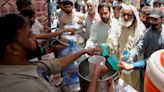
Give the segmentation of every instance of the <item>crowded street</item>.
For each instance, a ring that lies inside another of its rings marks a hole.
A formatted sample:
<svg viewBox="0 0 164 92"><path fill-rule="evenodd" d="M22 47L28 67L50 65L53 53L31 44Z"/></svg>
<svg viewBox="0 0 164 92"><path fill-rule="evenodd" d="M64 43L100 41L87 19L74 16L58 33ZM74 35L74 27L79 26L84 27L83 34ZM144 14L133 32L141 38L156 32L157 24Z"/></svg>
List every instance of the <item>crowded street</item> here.
<svg viewBox="0 0 164 92"><path fill-rule="evenodd" d="M0 0L0 57L0 92L164 92L164 13L164 0Z"/></svg>

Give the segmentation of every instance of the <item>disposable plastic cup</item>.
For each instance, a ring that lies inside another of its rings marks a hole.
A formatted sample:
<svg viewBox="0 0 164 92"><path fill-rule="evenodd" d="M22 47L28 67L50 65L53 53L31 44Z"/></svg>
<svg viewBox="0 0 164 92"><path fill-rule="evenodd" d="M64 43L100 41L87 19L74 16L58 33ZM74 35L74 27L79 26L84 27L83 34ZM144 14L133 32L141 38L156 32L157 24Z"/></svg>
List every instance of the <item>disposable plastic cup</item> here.
<svg viewBox="0 0 164 92"><path fill-rule="evenodd" d="M108 56L109 54L109 45L108 47L107 43L104 43L100 44L100 46L103 51L102 56Z"/></svg>
<svg viewBox="0 0 164 92"><path fill-rule="evenodd" d="M90 75L91 77L94 71L94 68L97 63L100 62L100 65L105 65L106 58L102 56L96 55L94 55L88 58L89 64L89 69Z"/></svg>
<svg viewBox="0 0 164 92"><path fill-rule="evenodd" d="M117 66L119 63L119 62L115 54L113 54L109 56L107 60L109 64L113 67L114 70L118 71L119 69L119 67Z"/></svg>

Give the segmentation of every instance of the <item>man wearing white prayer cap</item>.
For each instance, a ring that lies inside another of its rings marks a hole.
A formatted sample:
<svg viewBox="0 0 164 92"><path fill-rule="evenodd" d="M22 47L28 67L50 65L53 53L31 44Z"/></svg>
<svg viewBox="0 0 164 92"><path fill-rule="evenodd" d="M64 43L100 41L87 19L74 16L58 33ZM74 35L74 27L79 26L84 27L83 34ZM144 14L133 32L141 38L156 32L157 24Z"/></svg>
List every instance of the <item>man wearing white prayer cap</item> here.
<svg viewBox="0 0 164 92"><path fill-rule="evenodd" d="M123 51L127 50L130 51L139 41L139 40L143 38L144 33L146 29L144 25L140 20L139 18L139 14L136 8L137 7L135 7L131 5L126 5L122 7L120 22L121 26L120 34L115 34L109 35L107 42L111 49L113 49L114 52L117 56L119 60L120 58L121 60ZM140 83L140 76L139 71L134 71L129 74L123 74L123 78L125 81L126 82L138 91L139 91Z"/></svg>

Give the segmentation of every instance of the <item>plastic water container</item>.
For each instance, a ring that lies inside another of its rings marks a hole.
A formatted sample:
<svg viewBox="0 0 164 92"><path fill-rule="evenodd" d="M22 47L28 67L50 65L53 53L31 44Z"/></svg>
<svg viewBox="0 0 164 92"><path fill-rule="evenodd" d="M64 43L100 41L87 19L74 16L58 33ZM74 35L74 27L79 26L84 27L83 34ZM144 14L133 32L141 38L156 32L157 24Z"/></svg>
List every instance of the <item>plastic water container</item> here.
<svg viewBox="0 0 164 92"><path fill-rule="evenodd" d="M79 62L83 61L85 59L84 56L81 56L80 58L75 61L73 61L75 62L69 65L69 66L65 68L62 74L64 78L64 82L66 86L68 86L71 91L72 92L72 91L74 92L78 92L80 89L80 82L77 70L77 65L78 67ZM71 54L78 51L82 50L82 48L78 47L75 42L74 40L69 40L69 47L66 48L61 51L60 56L61 57L63 57Z"/></svg>
<svg viewBox="0 0 164 92"><path fill-rule="evenodd" d="M130 54L128 50L124 50L122 53L122 61L123 61L125 62L130 64L133 63L128 61L130 57Z"/></svg>
<svg viewBox="0 0 164 92"><path fill-rule="evenodd" d="M161 50L157 51L152 54L147 62L146 72L145 76L144 85L144 92L164 92L164 50Z"/></svg>
<svg viewBox="0 0 164 92"><path fill-rule="evenodd" d="M122 53L122 58L121 56L122 61L127 63L132 64L133 63L130 59L129 61L130 57L130 54L128 50L124 50ZM123 73L128 74L129 74L134 70L126 71L128 70L123 70Z"/></svg>

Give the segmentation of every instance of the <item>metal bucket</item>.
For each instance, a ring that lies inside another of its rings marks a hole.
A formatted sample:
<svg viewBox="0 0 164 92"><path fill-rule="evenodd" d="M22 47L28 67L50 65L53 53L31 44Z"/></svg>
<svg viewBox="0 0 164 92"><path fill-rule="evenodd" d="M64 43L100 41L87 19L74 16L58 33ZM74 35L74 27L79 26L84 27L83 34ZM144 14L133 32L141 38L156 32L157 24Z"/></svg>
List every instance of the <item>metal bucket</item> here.
<svg viewBox="0 0 164 92"><path fill-rule="evenodd" d="M52 40L51 43L52 50L54 51L56 57L57 56L58 57L60 52L65 48L69 46L61 43L60 43L58 39L54 39L56 40Z"/></svg>
<svg viewBox="0 0 164 92"><path fill-rule="evenodd" d="M114 71L112 67L108 65L109 69L109 71L104 75L108 76L103 79L99 79L98 81L98 85L97 89L98 91L96 92L115 92L115 85L114 80L118 78L118 72L115 71L115 69ZM81 92L87 92L87 90L91 81L91 76L89 79L90 74L89 73L89 65L88 58L83 61L81 62L80 63L78 67L78 73L80 77L80 82ZM110 83L111 85L108 84Z"/></svg>

